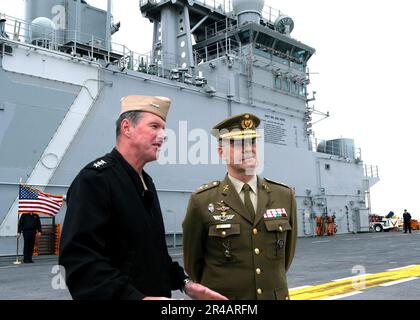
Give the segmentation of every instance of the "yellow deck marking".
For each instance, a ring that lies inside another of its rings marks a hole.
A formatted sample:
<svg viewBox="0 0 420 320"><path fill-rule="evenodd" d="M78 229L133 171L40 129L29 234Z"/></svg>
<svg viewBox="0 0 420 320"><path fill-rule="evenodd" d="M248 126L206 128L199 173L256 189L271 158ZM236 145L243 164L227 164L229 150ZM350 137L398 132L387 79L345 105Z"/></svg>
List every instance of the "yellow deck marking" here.
<svg viewBox="0 0 420 320"><path fill-rule="evenodd" d="M416 277L420 277L420 265L415 265L397 269L374 274L369 274L357 276L353 278L336 281L328 283L294 290L290 290L290 298L293 300L322 300L334 296L348 294L352 292L361 291L391 282Z"/></svg>

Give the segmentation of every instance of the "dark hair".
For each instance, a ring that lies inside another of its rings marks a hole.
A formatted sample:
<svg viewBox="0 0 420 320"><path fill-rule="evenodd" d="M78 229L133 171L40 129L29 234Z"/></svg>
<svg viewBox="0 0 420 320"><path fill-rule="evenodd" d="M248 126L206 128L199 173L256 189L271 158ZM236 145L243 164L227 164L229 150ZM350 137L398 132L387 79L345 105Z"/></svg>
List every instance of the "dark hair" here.
<svg viewBox="0 0 420 320"><path fill-rule="evenodd" d="M143 112L139 111L129 111L120 115L117 121L116 122L116 138L118 138L120 136L121 132L121 125L122 121L126 119L130 122L132 126L136 126L141 118L142 118Z"/></svg>

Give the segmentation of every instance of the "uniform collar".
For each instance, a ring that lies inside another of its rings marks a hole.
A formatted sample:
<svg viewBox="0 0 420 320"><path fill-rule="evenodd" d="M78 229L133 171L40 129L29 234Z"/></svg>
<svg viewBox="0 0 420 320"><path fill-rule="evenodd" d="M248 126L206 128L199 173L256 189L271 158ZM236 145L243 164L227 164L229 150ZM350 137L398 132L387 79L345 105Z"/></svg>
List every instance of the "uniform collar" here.
<svg viewBox="0 0 420 320"><path fill-rule="evenodd" d="M151 177L146 173L144 169L142 171L140 176L137 172L127 161L116 148L113 148L113 149L110 154L112 158L116 159L119 163L120 162L123 167L132 178L136 185L140 183L142 191L146 190L151 188L153 184L153 181ZM142 176L144 181L142 181L141 176ZM146 186L146 189L143 187Z"/></svg>
<svg viewBox="0 0 420 320"><path fill-rule="evenodd" d="M228 178L229 178L231 182L238 194L240 194L245 183L239 180L228 174ZM255 174L250 181L249 180L248 184L253 192L256 194L257 194L257 184L258 182L257 177Z"/></svg>
<svg viewBox="0 0 420 320"><path fill-rule="evenodd" d="M228 175L226 175L225 178L219 187L220 192L222 196L222 203L224 207L225 205L230 208L252 224L253 220L248 214L243 202L240 197L237 191Z"/></svg>

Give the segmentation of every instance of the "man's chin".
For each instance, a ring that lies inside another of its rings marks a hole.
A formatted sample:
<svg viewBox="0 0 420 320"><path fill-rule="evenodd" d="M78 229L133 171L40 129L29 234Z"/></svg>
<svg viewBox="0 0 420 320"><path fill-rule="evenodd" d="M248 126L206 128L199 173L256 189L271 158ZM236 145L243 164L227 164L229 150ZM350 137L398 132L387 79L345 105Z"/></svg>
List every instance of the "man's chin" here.
<svg viewBox="0 0 420 320"><path fill-rule="evenodd" d="M254 167L252 168L247 168L244 170L244 174L247 176L252 176L256 174L256 168Z"/></svg>
<svg viewBox="0 0 420 320"><path fill-rule="evenodd" d="M242 163L241 168L247 176L248 175L254 175L256 171L257 164L254 162L252 163L247 164L243 164Z"/></svg>
<svg viewBox="0 0 420 320"><path fill-rule="evenodd" d="M156 161L159 157L159 152L154 153L156 154L151 154L149 157L148 161L146 162L151 162Z"/></svg>

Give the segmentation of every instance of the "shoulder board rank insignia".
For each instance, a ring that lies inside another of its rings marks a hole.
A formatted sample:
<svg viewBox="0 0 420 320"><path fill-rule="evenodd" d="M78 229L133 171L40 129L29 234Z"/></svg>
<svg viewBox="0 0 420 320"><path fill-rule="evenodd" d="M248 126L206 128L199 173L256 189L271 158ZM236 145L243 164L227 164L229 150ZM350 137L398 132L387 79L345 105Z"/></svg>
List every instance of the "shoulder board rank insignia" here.
<svg viewBox="0 0 420 320"><path fill-rule="evenodd" d="M207 190L209 190L213 188L218 186L220 183L220 181L215 181L207 184L205 184L201 186L196 190L196 194L198 194Z"/></svg>
<svg viewBox="0 0 420 320"><path fill-rule="evenodd" d="M265 178L264 178L267 182L279 185L290 189L290 187L285 184L275 181Z"/></svg>
<svg viewBox="0 0 420 320"><path fill-rule="evenodd" d="M96 168L99 168L107 163L105 162L107 161L101 160L100 160L96 162L92 165Z"/></svg>
<svg viewBox="0 0 420 320"><path fill-rule="evenodd" d="M93 162L89 165L88 164L88 168L96 170L100 170L104 169L113 165L113 163L111 159L99 159Z"/></svg>

